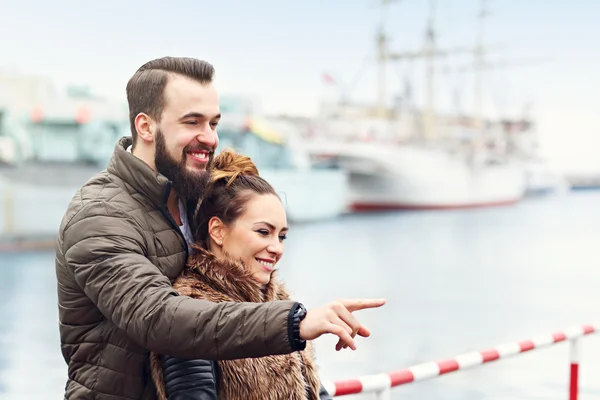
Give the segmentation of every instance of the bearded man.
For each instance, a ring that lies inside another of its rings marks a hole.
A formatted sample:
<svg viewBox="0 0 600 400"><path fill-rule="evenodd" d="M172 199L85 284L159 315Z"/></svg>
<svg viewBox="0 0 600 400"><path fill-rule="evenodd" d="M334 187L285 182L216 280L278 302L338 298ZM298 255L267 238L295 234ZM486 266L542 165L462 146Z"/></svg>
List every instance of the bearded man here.
<svg viewBox="0 0 600 400"><path fill-rule="evenodd" d="M368 336L369 332L352 316L352 310L383 305L381 300L346 300L333 302L307 312L300 302L290 301L262 303L214 303L178 295L171 284L184 267L193 236L189 224L187 204L196 204L208 180L208 173L218 141L216 129L220 118L218 95L213 83L214 68L207 62L190 58L165 57L145 63L131 78L126 87L132 136L119 139L107 169L92 177L74 196L63 218L58 232L55 264L57 280L60 334L62 354L69 367L64 399L91 400L156 399L156 391L150 376L149 351L190 359L222 360L284 354L304 349L307 341L328 333L339 336L338 348L348 346L354 349L354 335Z"/></svg>

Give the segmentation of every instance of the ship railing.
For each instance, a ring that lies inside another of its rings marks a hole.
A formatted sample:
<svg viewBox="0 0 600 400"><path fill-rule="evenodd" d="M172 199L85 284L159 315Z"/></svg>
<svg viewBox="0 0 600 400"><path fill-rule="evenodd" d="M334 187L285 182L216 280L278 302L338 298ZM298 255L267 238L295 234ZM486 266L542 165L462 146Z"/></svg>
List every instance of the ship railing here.
<svg viewBox="0 0 600 400"><path fill-rule="evenodd" d="M408 368L392 372L369 375L351 379L336 381L324 381L323 384L330 394L335 397L363 393L374 393L377 400L390 400L392 388L437 377L453 372L480 366L484 364L555 345L565 341L569 341L570 351L569 386L568 388L569 400L577 400L579 391L579 367L581 342L584 336L600 331L600 324L593 325L576 325L559 332L540 334L528 340L509 342L480 351L474 351L461 354L453 358L419 364Z"/></svg>

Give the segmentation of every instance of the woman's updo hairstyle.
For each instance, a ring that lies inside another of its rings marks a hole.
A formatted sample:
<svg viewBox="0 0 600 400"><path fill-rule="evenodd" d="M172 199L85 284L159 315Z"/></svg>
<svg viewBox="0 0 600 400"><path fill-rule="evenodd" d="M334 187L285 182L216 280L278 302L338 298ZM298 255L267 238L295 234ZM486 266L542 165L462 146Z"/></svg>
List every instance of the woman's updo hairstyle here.
<svg viewBox="0 0 600 400"><path fill-rule="evenodd" d="M256 194L262 195L267 194L277 195L274 189L267 181L260 177L256 166L248 156L244 156L229 149L225 149L213 159L213 164L210 168L210 180L206 190L201 199L200 204L195 214L196 230L195 238L205 249L209 249L210 239L208 228L208 223L211 218L218 217L225 225L229 225L242 215L245 210L245 205L252 196Z"/></svg>

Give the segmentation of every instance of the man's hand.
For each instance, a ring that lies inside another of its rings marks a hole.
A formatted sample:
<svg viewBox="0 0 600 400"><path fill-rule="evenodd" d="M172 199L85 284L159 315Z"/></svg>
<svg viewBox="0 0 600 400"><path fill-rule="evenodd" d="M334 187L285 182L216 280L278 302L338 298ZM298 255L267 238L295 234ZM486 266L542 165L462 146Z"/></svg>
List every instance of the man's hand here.
<svg viewBox="0 0 600 400"><path fill-rule="evenodd" d="M317 308L308 311L305 318L300 323L300 337L305 340L312 340L328 333L338 336L339 340L336 346L336 350L347 347L357 350L353 339L357 334L364 337L370 336L369 330L358 322L358 320L353 316L352 312L368 308L374 308L379 307L385 304L385 299L351 299L349 300L339 300Z"/></svg>

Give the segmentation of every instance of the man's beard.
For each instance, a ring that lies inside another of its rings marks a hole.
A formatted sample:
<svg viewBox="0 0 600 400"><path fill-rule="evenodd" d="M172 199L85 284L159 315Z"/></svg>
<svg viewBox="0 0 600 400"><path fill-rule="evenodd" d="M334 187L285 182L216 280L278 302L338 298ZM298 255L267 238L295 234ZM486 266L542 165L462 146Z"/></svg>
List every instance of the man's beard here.
<svg viewBox="0 0 600 400"><path fill-rule="evenodd" d="M159 130L156 135L155 158L155 164L158 172L162 174L172 182L173 188L184 201L192 200L197 201L201 196L209 183L210 171L214 154L213 150L201 145L189 145L184 148L180 163L171 156L167 150L165 140L163 133ZM209 150L209 160L205 171L198 171L194 172L187 170L186 165L187 153L195 151Z"/></svg>

